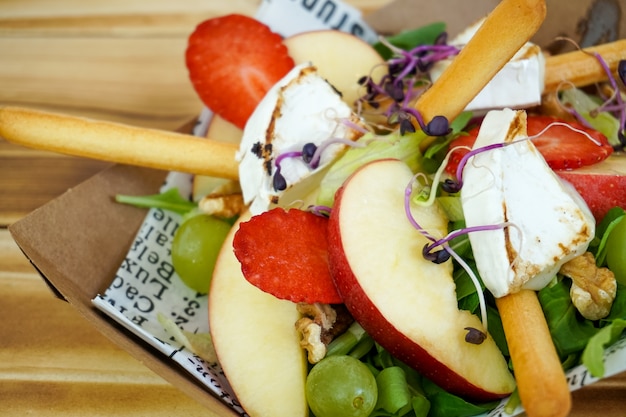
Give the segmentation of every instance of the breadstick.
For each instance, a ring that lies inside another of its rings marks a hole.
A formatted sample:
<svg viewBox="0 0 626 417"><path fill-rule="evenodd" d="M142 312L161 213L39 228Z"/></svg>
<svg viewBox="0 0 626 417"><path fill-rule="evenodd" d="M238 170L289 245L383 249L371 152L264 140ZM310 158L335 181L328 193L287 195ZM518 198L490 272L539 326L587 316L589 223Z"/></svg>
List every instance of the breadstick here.
<svg viewBox="0 0 626 417"><path fill-rule="evenodd" d="M179 133L136 127L115 123L62 115L15 107L0 108L0 136L11 142L25 146L52 151L65 154L145 167L238 179L238 165L235 159L236 145Z"/></svg>
<svg viewBox="0 0 626 417"><path fill-rule="evenodd" d="M455 119L494 76L536 32L545 18L546 8L544 0L502 0L488 16L476 33L446 69L438 80L417 100L415 107L421 114L426 123L439 115L445 116L449 120Z"/></svg>
<svg viewBox="0 0 626 417"><path fill-rule="evenodd" d="M476 33L438 80L418 100L415 106L426 122L441 114L450 120L454 119L492 78L535 33L545 18L546 10L544 1L528 0L503 0L487 18ZM496 301L501 315L508 343L511 351L516 380L522 403L530 417L559 417L567 415L571 407L571 396L542 311L533 292L523 291L517 294L504 297ZM497 47L493 47L494 39L498 40Z"/></svg>
<svg viewBox="0 0 626 417"><path fill-rule="evenodd" d="M571 397L565 376L554 346L540 305L535 292L530 290L521 291L496 299L496 304L499 310L513 364L515 376L521 401L528 416L533 417L563 417L568 415L571 408Z"/></svg>
<svg viewBox="0 0 626 417"><path fill-rule="evenodd" d="M611 72L615 72L620 60L626 59L626 39L621 40L581 50L547 57L544 81L544 93L556 91L561 88L567 88L571 86L583 86L606 80L607 75L605 70L594 54L599 54L606 63Z"/></svg>

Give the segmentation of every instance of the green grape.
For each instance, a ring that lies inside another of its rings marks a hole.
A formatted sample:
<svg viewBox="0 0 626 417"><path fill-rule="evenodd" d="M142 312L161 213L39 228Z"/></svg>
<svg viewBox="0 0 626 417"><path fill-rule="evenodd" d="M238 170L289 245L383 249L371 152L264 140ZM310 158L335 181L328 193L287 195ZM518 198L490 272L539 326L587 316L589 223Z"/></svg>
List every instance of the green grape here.
<svg viewBox="0 0 626 417"><path fill-rule="evenodd" d="M316 417L367 417L373 411L377 401L378 392L375 377L366 365L357 359L350 356L340 355L327 357L319 362L311 369L306 382L306 395L309 406Z"/></svg>
<svg viewBox="0 0 626 417"><path fill-rule="evenodd" d="M607 265L609 268L615 275L616 280L622 285L626 285L626 217L625 215L613 229L607 239L606 244L607 250L606 259Z"/></svg>
<svg viewBox="0 0 626 417"><path fill-rule="evenodd" d="M229 223L208 215L201 214L192 217L182 223L176 232L172 244L172 261L175 270L185 284L192 289L200 293L208 293L211 278L219 251L231 227Z"/></svg>

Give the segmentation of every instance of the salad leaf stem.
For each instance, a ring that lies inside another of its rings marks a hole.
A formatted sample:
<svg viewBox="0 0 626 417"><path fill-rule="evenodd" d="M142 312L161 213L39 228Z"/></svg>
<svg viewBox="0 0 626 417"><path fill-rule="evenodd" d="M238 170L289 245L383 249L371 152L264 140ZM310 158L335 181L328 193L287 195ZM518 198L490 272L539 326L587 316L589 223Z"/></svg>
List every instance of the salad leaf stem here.
<svg viewBox="0 0 626 417"><path fill-rule="evenodd" d="M411 400L411 396L404 371L401 367L395 366L384 368L376 377L376 381L378 388L378 397L376 409L382 409L394 415L403 415L412 408Z"/></svg>
<svg viewBox="0 0 626 417"><path fill-rule="evenodd" d="M346 355L350 353L352 349L356 346L363 340L370 337L358 322L354 321L346 331L331 341L327 348L327 352L326 356L341 355Z"/></svg>
<svg viewBox="0 0 626 417"><path fill-rule="evenodd" d="M119 203L127 204L142 208L159 208L169 210L184 215L197 208L197 204L186 199L181 196L177 188L172 188L159 194L156 194L144 196L139 196L123 195L119 194L115 196L115 201Z"/></svg>

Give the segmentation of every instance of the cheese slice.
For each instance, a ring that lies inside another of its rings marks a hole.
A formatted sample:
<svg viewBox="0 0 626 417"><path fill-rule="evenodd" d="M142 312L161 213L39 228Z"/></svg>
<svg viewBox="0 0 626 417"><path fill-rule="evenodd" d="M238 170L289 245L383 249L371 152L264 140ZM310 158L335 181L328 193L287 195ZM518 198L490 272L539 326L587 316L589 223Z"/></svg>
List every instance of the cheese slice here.
<svg viewBox="0 0 626 417"><path fill-rule="evenodd" d="M466 107L466 111L476 111L505 108L505 107L518 109L531 107L541 103L541 95L544 89L545 67L545 60L540 47L528 41ZM448 43L461 47L471 39L484 21L481 20L468 28ZM437 80L454 58L436 62L430 72L432 80ZM497 39L492 47L497 48Z"/></svg>
<svg viewBox="0 0 626 417"><path fill-rule="evenodd" d="M508 143L507 146L481 152L470 158L463 171L463 186L461 192L461 200L467 227L510 224L495 230L470 232L469 237L479 273L487 287L496 298L523 289L540 290L552 280L563 263L585 252L595 232L595 221L585 202L570 184L560 179L547 164L526 134L526 112L505 109L498 111L489 111L483 122L473 149L497 143Z"/></svg>
<svg viewBox="0 0 626 417"><path fill-rule="evenodd" d="M350 123L361 124L360 120L343 100L337 90L318 74L317 69L309 62L297 66L291 71L269 91L254 111L246 125L237 157L239 161L239 176L245 204L250 204L251 214L258 214L277 205L286 206L306 198L309 193L317 187L324 171L343 151L347 145L339 142L330 144L322 153L319 166L312 168L299 157L283 158L280 163L280 172L287 184L287 188L283 190L275 190L273 183L273 178L276 172L276 158L289 152L300 152L306 143L312 143L318 146L327 141L336 138L354 140L361 136L361 131L350 127Z"/></svg>

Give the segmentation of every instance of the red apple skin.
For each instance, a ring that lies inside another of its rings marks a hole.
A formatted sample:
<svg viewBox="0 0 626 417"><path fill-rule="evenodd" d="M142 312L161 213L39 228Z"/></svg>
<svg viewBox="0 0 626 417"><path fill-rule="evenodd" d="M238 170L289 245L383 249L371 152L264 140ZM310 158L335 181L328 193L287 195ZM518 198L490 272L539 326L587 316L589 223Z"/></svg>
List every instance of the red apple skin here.
<svg viewBox="0 0 626 417"><path fill-rule="evenodd" d="M329 253L331 272L338 290L351 314L362 326L371 337L395 357L422 374L447 391L472 401L481 402L493 401L504 397L509 394L497 394L483 390L468 381L431 356L427 351L400 332L390 323L383 316L378 309L374 306L360 286L350 267L347 259L344 253L337 215L341 209L341 195L344 188L340 188L337 192L335 202L328 225Z"/></svg>
<svg viewBox="0 0 626 417"><path fill-rule="evenodd" d="M603 219L609 210L615 206L626 209L626 154L622 153L615 153L603 162L591 166L568 171L564 170L555 171L558 176L572 184L587 204L597 222Z"/></svg>

